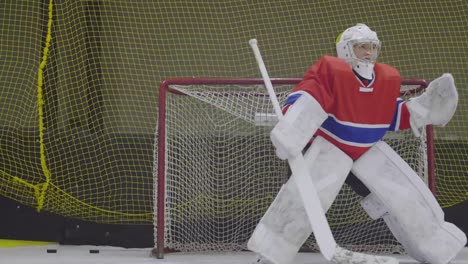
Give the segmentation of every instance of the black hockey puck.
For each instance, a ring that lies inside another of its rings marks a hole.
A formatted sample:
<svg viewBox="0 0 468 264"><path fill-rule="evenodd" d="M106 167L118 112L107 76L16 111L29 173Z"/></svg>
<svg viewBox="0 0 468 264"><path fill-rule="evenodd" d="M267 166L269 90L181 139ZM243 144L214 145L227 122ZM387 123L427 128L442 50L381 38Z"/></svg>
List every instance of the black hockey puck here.
<svg viewBox="0 0 468 264"><path fill-rule="evenodd" d="M47 249L47 251L45 252L50 253L57 253L57 250L55 249Z"/></svg>
<svg viewBox="0 0 468 264"><path fill-rule="evenodd" d="M100 251L96 249L93 249L89 250L89 253L94 254L98 254L99 252Z"/></svg>

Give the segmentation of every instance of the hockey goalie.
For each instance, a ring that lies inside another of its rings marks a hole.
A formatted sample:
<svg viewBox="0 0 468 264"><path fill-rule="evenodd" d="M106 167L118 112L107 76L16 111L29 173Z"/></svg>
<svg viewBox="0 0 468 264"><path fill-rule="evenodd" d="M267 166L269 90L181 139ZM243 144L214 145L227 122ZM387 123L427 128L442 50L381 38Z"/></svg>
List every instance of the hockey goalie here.
<svg viewBox="0 0 468 264"><path fill-rule="evenodd" d="M428 124L443 126L447 124L454 114L458 103L458 96L452 75L444 74L431 82L423 94L407 101L400 99L401 76L396 69L388 65L376 62L381 45L376 33L362 23L347 29L336 38L337 57L323 56L306 72L302 81L291 91L282 110L284 115L272 130L270 136L278 157L282 159L291 159L303 153L309 175L313 181L323 209L327 212L345 181L362 197L361 205L372 219L382 218L393 234L411 257L423 263L446 264L458 254L468 241L465 234L454 225L445 221L442 209L424 182L396 152L382 140L386 132L410 129L418 136L420 129ZM248 243L248 248L259 255L258 263L290 264L312 231L296 186L290 178L282 187L275 199L257 226Z"/></svg>

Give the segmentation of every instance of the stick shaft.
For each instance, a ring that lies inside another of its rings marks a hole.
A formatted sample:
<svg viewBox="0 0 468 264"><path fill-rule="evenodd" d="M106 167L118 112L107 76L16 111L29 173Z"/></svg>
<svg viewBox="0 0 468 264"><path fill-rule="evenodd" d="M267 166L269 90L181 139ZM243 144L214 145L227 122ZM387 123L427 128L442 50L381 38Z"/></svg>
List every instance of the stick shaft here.
<svg viewBox="0 0 468 264"><path fill-rule="evenodd" d="M259 49L257 44L255 39L255 41L251 41L249 42L253 51L259 67L265 85L274 108L274 110L279 120L283 116L279 102L273 88L271 81L264 63Z"/></svg>
<svg viewBox="0 0 468 264"><path fill-rule="evenodd" d="M298 187L301 198L318 245L323 256L330 261L333 257L336 247L337 246L321 205L315 186L308 174L303 156L301 154L293 158L288 160L293 175L293 179ZM283 115L277 98L272 85L258 47L257 42L251 40L249 42L252 48L258 64L266 87L278 118L281 119Z"/></svg>

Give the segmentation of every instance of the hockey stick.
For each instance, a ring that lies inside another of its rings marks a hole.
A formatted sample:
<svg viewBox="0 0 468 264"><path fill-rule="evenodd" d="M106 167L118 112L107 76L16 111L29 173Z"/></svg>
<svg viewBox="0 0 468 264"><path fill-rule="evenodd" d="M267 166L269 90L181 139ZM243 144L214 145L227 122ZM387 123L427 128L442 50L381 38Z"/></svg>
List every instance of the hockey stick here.
<svg viewBox="0 0 468 264"><path fill-rule="evenodd" d="M300 154L293 158L288 160L296 186L298 187L299 193L309 221L321 253L327 260L337 263L359 263L363 264L378 263L395 264L399 261L390 257L381 257L353 252L342 248L337 245L332 233L319 199L315 186L312 180L308 175L303 156ZM282 111L275 93L270 79L258 47L256 39L251 39L249 43L253 51L270 98L279 121L283 116Z"/></svg>

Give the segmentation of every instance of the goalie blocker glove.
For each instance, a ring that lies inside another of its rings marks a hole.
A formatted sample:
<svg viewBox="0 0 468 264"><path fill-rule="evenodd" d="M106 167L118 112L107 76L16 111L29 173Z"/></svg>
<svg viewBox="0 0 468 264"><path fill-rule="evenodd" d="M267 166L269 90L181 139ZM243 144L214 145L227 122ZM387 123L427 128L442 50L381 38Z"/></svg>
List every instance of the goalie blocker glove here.
<svg viewBox="0 0 468 264"><path fill-rule="evenodd" d="M326 119L328 116L316 99L306 92L302 92L296 102L288 108L286 113L275 126L270 134L271 140L276 149L276 153L279 158L283 160L295 157L300 153L316 131Z"/></svg>

